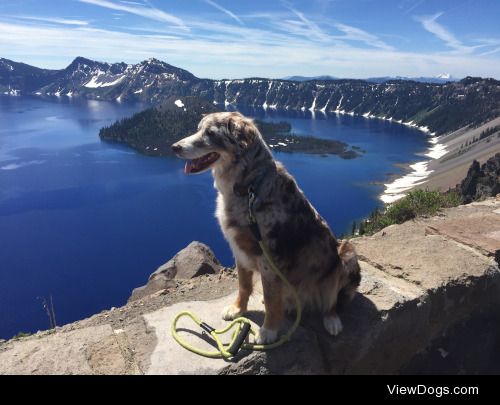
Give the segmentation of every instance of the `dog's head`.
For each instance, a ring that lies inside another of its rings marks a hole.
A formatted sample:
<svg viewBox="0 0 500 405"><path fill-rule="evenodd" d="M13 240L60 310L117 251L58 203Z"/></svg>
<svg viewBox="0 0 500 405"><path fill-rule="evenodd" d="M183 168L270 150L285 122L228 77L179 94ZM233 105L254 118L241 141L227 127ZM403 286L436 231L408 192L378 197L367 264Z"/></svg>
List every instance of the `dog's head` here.
<svg viewBox="0 0 500 405"><path fill-rule="evenodd" d="M185 167L185 173L190 174L201 173L211 168L215 168L219 165L228 165L232 163L246 151L252 145L260 140L260 134L256 127L251 120L236 112L222 112L205 115L198 125L198 131L194 134L183 139L172 145L173 152L179 157L188 160Z"/></svg>

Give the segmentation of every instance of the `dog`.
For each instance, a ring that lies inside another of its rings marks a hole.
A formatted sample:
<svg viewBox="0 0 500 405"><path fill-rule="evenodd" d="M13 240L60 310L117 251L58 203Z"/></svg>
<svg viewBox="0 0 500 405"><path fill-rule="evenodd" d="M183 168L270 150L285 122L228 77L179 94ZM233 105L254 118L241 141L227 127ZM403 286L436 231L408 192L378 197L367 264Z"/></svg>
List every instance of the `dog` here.
<svg viewBox="0 0 500 405"><path fill-rule="evenodd" d="M176 156L186 160L185 173L190 174L201 173L211 169L215 187L218 191L216 215L222 231L234 254L238 276L239 290L235 303L224 309L223 316L224 320L231 320L244 314L253 288L252 275L257 270L261 275L265 312L264 322L254 340L259 344L268 344L277 340L280 327L286 312L294 309L293 297L270 267L249 224L249 191L256 196L253 212L264 243L276 265L298 292L304 309L319 310L323 316L323 325L329 334L336 335L344 329L337 312L339 301L349 302L353 298L362 278L354 246L346 241L339 243L324 219L320 216L282 164L276 161L253 121L236 112L220 112L204 116L199 123L197 132L173 144L172 149Z"/></svg>

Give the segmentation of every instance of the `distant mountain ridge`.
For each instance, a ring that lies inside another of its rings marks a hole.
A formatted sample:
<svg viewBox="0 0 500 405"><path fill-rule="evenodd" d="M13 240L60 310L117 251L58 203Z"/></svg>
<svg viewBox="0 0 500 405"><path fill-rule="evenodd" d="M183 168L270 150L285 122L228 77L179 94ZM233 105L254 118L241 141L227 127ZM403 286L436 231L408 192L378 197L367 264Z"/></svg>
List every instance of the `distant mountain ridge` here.
<svg viewBox="0 0 500 405"><path fill-rule="evenodd" d="M442 84L449 82L453 82L461 80L450 75L445 73L432 77L423 77L425 76L418 77L392 76L370 77L362 80L369 81L367 82L381 83L392 80L397 80L414 81L423 83L427 83ZM337 77L326 75L321 75L319 76L288 76L283 78L283 80L299 81L301 82L305 81L322 80L341 80Z"/></svg>
<svg viewBox="0 0 500 405"><path fill-rule="evenodd" d="M122 63L109 64L78 57L66 69L56 70L42 69L0 58L0 94L81 97L100 100L141 101L158 105L173 96L197 96L211 102L219 108L231 105L277 109L360 115L396 121L440 134L448 132L467 126L476 126L500 115L500 80L468 77L459 81L442 84L424 83L405 80L390 80L380 83L351 79L300 81L258 78L227 80L200 79L189 72L153 58L134 65Z"/></svg>
<svg viewBox="0 0 500 405"><path fill-rule="evenodd" d="M296 76L288 76L283 78L283 80L298 81L302 81L321 80L338 80L338 78L333 76L328 75L314 76L302 76L298 75Z"/></svg>
<svg viewBox="0 0 500 405"><path fill-rule="evenodd" d="M382 83L388 81L394 80L398 80L413 81L422 83L443 84L450 82L456 82L461 79L456 78L449 74L440 74L433 77L427 77L423 76L417 77L395 76L395 77L390 76L380 77L375 77L367 78L366 81L377 83Z"/></svg>

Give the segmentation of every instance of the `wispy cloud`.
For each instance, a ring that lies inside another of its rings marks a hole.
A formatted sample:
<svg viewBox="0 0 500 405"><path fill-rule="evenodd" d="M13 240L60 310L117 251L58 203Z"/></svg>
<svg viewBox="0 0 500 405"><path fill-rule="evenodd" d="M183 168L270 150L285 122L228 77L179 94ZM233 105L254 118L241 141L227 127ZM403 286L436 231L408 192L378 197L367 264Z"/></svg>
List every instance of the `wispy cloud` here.
<svg viewBox="0 0 500 405"><path fill-rule="evenodd" d="M334 26L346 35L340 38L340 39L363 42L367 45L377 48L387 50L393 50L394 48L386 43L376 36L361 29L349 25L338 23Z"/></svg>
<svg viewBox="0 0 500 405"><path fill-rule="evenodd" d="M234 20L241 25L245 25L244 24L240 17L239 17L235 14L234 13L215 2L211 0L202 0L206 3L217 9L230 17Z"/></svg>
<svg viewBox="0 0 500 405"><path fill-rule="evenodd" d="M135 1L132 1L120 0L120 4L121 3L132 5L139 6L144 6L144 3Z"/></svg>
<svg viewBox="0 0 500 405"><path fill-rule="evenodd" d="M44 22L58 24L74 26L86 26L90 22L81 20L74 19L70 19L51 17L26 16L24 15L13 15L11 16L6 16L12 18L33 21Z"/></svg>
<svg viewBox="0 0 500 405"><path fill-rule="evenodd" d="M436 21L444 14L442 11L431 16L427 16L415 17L416 20L421 23L424 29L431 33L446 44L450 48L454 51L461 53L472 53L478 46L468 46L463 44L454 34L449 31L443 26Z"/></svg>
<svg viewBox="0 0 500 405"><path fill-rule="evenodd" d="M404 0L399 4L399 8L404 10L402 14L407 14L409 13L424 3L425 0Z"/></svg>
<svg viewBox="0 0 500 405"><path fill-rule="evenodd" d="M496 48L495 48L491 50L481 53L480 56L484 56L491 55L497 53L499 53L500 51L500 47Z"/></svg>
<svg viewBox="0 0 500 405"><path fill-rule="evenodd" d="M289 6L286 7L299 19L284 19L280 18L273 21L275 27L294 35L314 40L325 41L329 40L330 38L316 23L308 18L301 12Z"/></svg>
<svg viewBox="0 0 500 405"><path fill-rule="evenodd" d="M171 14L167 13L160 9L149 6L142 5L136 2L121 2L119 3L107 0L79 0L80 2L89 4L118 11L121 11L136 15L153 20L172 24L186 31L190 31L183 20Z"/></svg>
<svg viewBox="0 0 500 405"><path fill-rule="evenodd" d="M483 47L489 47L490 49L479 54L481 56L485 56L494 54L500 52L500 39L496 38L479 38L478 37L477 42L481 43Z"/></svg>
<svg viewBox="0 0 500 405"><path fill-rule="evenodd" d="M325 49L326 44L267 30L201 20L189 21L194 30L202 25L206 33L202 35L182 34L181 38L172 39L167 35L148 35L138 32L133 33L108 29L75 26L71 27L0 22L0 37L2 41L3 56L45 67L57 68L79 55L110 62L124 61L130 64L154 56L170 63L187 69L200 77L232 78L257 76L266 77L281 77L293 74L305 75L328 74L343 77L359 77L394 75L416 76L432 75L440 71L447 71L458 77L470 74L500 77L500 65L492 63L487 57L452 54L435 54L389 50L377 48L359 48L332 41ZM215 75L213 66L218 66ZM49 59L52 65L46 65Z"/></svg>
<svg viewBox="0 0 500 405"><path fill-rule="evenodd" d="M147 0L126 1L112 0L77 0L103 9L109 20L104 29L99 18L99 29L90 16L88 24L60 24L40 19L26 20L0 13L1 56L49 68L60 68L79 55L105 61L134 63L153 56L189 70L200 77L231 78L256 76L271 77L329 74L340 77L359 77L395 75L410 76L432 76L443 70L459 77L469 74L500 77L500 64L495 63L500 42L494 37L468 38L464 44L438 23L440 15L419 18L422 25L450 47L452 52L431 52L428 47L423 51L410 52L395 48L390 37L376 32L366 31L364 26L352 26L348 20L340 21L312 11L302 12L285 2L280 10L258 10L254 14L237 14L243 25L223 11L190 14L189 20L180 14L189 24L189 31L181 19L156 8ZM134 23L119 23L111 18L131 14L139 16ZM468 52L479 47L484 54ZM66 18L57 20L73 21ZM157 20L162 24L152 24Z"/></svg>

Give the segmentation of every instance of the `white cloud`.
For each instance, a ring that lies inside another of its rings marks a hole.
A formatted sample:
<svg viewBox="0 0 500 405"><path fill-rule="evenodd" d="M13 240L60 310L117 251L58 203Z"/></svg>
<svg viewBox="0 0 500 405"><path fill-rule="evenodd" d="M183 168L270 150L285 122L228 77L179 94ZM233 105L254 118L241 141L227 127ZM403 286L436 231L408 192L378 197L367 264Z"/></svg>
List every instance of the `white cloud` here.
<svg viewBox="0 0 500 405"><path fill-rule="evenodd" d="M139 6L144 6L144 3L141 2L131 1L120 0L120 3L132 5Z"/></svg>
<svg viewBox="0 0 500 405"><path fill-rule="evenodd" d="M153 56L191 71L199 77L231 78L257 76L266 77L280 77L296 74L304 75L329 74L340 77L359 77L393 75L416 76L432 76L439 72L446 71L457 77L469 75L493 76L500 77L500 65L492 58L471 55L415 53L378 48L357 48L342 42L321 43L268 30L200 20L189 22L194 31L203 26L205 34L184 33L173 38L167 35L150 35L85 27L64 27L0 22L0 37L2 41L2 56L43 67L60 68L79 55L105 61L135 63Z"/></svg>
<svg viewBox="0 0 500 405"><path fill-rule="evenodd" d="M345 36L339 38L342 39L354 41L360 41L370 46L386 50L393 50L394 48L381 40L376 36L365 31L361 29L351 26L344 24L339 23L335 24L336 28L345 34Z"/></svg>
<svg viewBox="0 0 500 405"><path fill-rule="evenodd" d="M431 16L415 17L415 19L421 23L424 29L431 33L446 44L450 48L457 52L462 53L471 53L478 47L472 46L467 46L462 43L454 34L449 31L443 26L437 22L437 19L443 15L443 11L435 14Z"/></svg>
<svg viewBox="0 0 500 405"><path fill-rule="evenodd" d="M147 7L135 2L118 3L107 0L79 0L80 2L94 5L118 11L121 11L136 15L149 19L162 22L171 23L185 31L189 31L189 29L181 19L173 15L153 7Z"/></svg>
<svg viewBox="0 0 500 405"><path fill-rule="evenodd" d="M499 53L500 51L500 47L496 47L498 48L495 48L491 50L481 53L480 56L484 56L491 55L497 53Z"/></svg>
<svg viewBox="0 0 500 405"><path fill-rule="evenodd" d="M221 11L230 17L241 25L244 25L243 21L239 17L229 10L223 7L217 3L211 0L203 0L204 2Z"/></svg>
<svg viewBox="0 0 500 405"><path fill-rule="evenodd" d="M328 35L314 22L309 19L301 12L291 7L288 7L291 12L297 16L299 20L285 20L281 22L277 19L276 25L281 27L283 29L288 31L293 34L306 37L307 38L316 39L322 41L326 41L330 39Z"/></svg>
<svg viewBox="0 0 500 405"><path fill-rule="evenodd" d="M424 3L425 0L403 0L403 2L399 4L399 8L404 10L402 14L407 14L409 13Z"/></svg>
<svg viewBox="0 0 500 405"><path fill-rule="evenodd" d="M81 20L73 19L69 19L53 17L45 17L18 15L9 16L12 18L32 21L45 22L65 25L76 26L86 26L90 22Z"/></svg>

